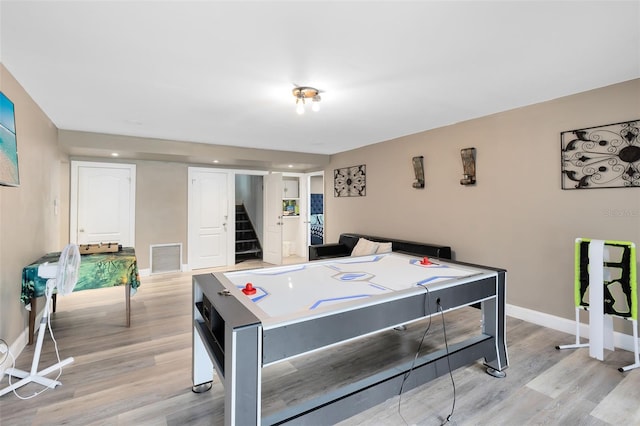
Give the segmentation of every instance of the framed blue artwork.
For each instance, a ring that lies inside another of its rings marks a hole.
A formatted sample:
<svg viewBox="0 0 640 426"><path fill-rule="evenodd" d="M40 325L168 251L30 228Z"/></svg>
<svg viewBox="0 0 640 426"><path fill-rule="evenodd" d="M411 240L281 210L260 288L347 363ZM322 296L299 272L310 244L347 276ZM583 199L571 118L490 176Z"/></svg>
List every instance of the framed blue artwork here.
<svg viewBox="0 0 640 426"><path fill-rule="evenodd" d="M11 186L19 186L18 160L18 155L16 134L14 104L0 91L0 185Z"/></svg>

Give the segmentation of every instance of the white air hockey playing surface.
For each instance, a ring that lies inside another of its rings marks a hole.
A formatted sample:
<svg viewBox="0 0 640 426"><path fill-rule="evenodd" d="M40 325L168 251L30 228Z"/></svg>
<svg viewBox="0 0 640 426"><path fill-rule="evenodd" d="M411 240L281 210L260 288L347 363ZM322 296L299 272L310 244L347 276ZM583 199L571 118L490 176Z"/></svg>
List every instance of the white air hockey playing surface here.
<svg viewBox="0 0 640 426"><path fill-rule="evenodd" d="M411 372L411 383L406 390L435 378L447 371L483 359L489 373L498 378L508 366L505 332L505 302L506 270L434 259L423 265L424 257L394 253L343 258L243 271L209 273L193 276L194 323L193 342L193 389L197 392L211 388L214 367L225 389L225 425L246 424L334 424L355 413L397 395L404 376ZM445 348L435 349L411 361L389 360L383 366L364 372L362 378L311 398L298 400L273 413L262 413L262 372L264 368L281 361L316 351L322 366L322 349L378 332L472 304L480 304L481 327L472 335ZM256 293L246 295L243 291L250 282Z"/></svg>
<svg viewBox="0 0 640 426"><path fill-rule="evenodd" d="M409 289L423 287L428 289L430 285L477 275L484 272L471 267L449 264L436 260L427 259L427 264L423 264L423 258L395 253L390 253L359 257L349 257L303 264L244 271L228 272L223 275L240 291L250 283L256 293L244 296L250 299L268 316L273 318L287 316L298 313L322 310L328 307Z"/></svg>

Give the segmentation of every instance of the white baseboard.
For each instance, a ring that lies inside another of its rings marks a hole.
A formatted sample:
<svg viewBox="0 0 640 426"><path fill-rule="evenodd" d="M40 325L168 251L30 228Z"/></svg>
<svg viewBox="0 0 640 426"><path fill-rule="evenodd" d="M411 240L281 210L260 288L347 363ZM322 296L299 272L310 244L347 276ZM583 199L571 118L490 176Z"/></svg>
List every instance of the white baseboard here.
<svg viewBox="0 0 640 426"><path fill-rule="evenodd" d="M9 345L9 353L5 354L0 354L0 360L5 359L0 365L0 379L2 379L7 368L12 367L13 363L13 358L17 359L27 345L28 341L28 335L29 331L27 327L19 336L15 341L10 344L7 342Z"/></svg>
<svg viewBox="0 0 640 426"><path fill-rule="evenodd" d="M573 344L575 341L575 332L576 328L575 321L524 308L508 304L506 306L506 315L549 328L570 334L573 338L568 338L567 342L554 342L558 345L565 344ZM637 344L634 340L633 336L618 332L614 332L614 347L633 352L634 352ZM584 338L588 338L589 330L588 324L580 323L580 336Z"/></svg>

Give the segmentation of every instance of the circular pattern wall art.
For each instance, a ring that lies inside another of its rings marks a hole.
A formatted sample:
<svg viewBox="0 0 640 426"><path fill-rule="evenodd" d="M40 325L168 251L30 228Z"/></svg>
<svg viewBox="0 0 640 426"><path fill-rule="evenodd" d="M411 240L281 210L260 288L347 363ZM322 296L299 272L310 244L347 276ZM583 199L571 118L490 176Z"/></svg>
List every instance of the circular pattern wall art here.
<svg viewBox="0 0 640 426"><path fill-rule="evenodd" d="M640 187L640 120L631 121L601 126L562 132L561 137L562 165L562 189L580 189L634 187Z"/></svg>

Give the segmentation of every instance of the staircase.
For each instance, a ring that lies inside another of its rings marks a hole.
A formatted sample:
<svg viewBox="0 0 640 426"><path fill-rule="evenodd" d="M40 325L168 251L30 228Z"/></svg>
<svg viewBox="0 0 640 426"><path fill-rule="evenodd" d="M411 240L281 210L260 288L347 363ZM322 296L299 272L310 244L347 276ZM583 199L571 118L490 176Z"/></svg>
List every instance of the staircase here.
<svg viewBox="0 0 640 426"><path fill-rule="evenodd" d="M235 245L236 263L253 259L262 259L262 251L259 240L257 238L255 231L244 206L245 205L236 205L236 226Z"/></svg>

